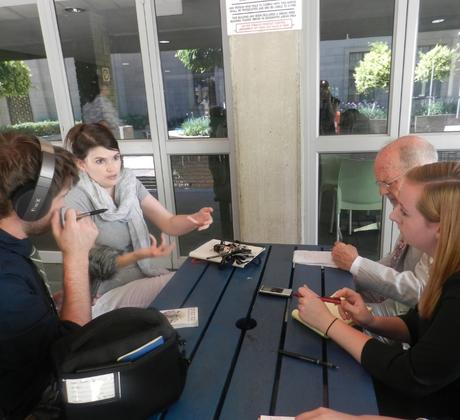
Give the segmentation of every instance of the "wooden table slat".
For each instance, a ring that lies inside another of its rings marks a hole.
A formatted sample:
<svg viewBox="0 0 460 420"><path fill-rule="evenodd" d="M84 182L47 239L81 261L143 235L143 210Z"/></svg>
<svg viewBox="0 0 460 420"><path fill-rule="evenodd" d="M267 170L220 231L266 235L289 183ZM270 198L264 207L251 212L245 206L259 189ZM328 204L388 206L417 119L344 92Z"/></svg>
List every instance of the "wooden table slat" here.
<svg viewBox="0 0 460 420"><path fill-rule="evenodd" d="M373 386L371 377L366 372L352 357L332 341L329 341L327 353L329 360L340 367L336 370L328 369L329 405L331 408L353 414L378 414L378 410ZM333 269L325 268L325 291L328 296L343 287L352 287L352 278L350 274Z"/></svg>
<svg viewBox="0 0 460 420"><path fill-rule="evenodd" d="M294 416L304 411L316 408L323 404L323 368L317 365L283 356L276 409L275 414L289 416ZM302 354L316 358L322 359L322 340L317 334L290 317L291 311L297 307L297 299L291 299L284 347L285 350ZM293 282L293 290L297 290L301 285L306 284L317 293L321 293L321 276L320 267L301 265L297 264L294 271Z"/></svg>
<svg viewBox="0 0 460 420"><path fill-rule="evenodd" d="M274 376L278 358L278 350L282 333L283 321L287 300L282 298L258 294L250 316L258 322L257 327L247 332L244 338L237 365L234 372L219 419L229 420L242 419L257 419L260 414L268 413L270 408L272 391L275 378ZM292 266L292 253L295 247L291 246L272 245L270 255L266 265L261 284L285 288L289 287L290 277Z"/></svg>
<svg viewBox="0 0 460 420"><path fill-rule="evenodd" d="M200 344L200 350L195 356L189 369L186 385L180 401L170 408L167 413L166 418L203 420L204 419L213 419L231 367L233 358L238 349L241 334L241 330L237 328L235 324L238 319L245 318L263 270L268 250L260 257L261 265L251 264L242 269L236 268L224 294L211 320L205 336ZM206 297L210 300L215 300L215 291L208 282L209 290ZM211 280L216 283L222 280L217 275ZM204 302L200 302L200 310ZM195 290L190 299L192 301Z"/></svg>

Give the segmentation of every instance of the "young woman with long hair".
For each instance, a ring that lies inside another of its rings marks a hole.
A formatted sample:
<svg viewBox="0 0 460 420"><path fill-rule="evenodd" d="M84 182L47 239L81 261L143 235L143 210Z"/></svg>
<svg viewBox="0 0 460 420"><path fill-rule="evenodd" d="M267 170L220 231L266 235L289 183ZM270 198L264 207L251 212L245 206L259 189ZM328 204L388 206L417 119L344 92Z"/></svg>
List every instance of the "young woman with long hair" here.
<svg viewBox="0 0 460 420"><path fill-rule="evenodd" d="M389 395L394 405L380 414L408 417L460 418L460 407L457 401L460 392L460 162L442 162L417 167L409 171L405 176L396 205L390 217L396 223L405 241L426 253L432 258L430 277L417 307L400 317L374 317L368 310L360 295L352 290L345 288L335 292L336 296L345 298L338 309L343 319L349 319L368 330L401 342L410 344L410 348L405 349L400 345L389 345L372 338L334 317L312 291L306 287L300 288L299 311L305 321L324 332L347 351L382 385L387 401Z"/></svg>

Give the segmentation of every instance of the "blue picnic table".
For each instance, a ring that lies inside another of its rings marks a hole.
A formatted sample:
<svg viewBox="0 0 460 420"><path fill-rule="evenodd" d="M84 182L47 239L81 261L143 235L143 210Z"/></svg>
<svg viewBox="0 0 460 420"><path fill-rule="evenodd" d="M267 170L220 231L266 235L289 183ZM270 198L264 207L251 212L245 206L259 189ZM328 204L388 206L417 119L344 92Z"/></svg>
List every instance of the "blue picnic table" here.
<svg viewBox="0 0 460 420"><path fill-rule="evenodd" d="M295 264L293 268L293 250L320 250L319 246L265 245L265 250L260 257L242 269L189 258L177 272L152 305L160 310L183 307L199 307L199 327L178 329L182 338L186 340L186 353L191 362L184 391L180 399L158 418L170 420L205 420L209 419L256 420L260 414L294 416L305 411L324 406L354 414L378 414L372 379L354 359L330 340L322 338L292 318L291 314L298 300L259 294L258 289L262 285L296 289L304 284L325 297L340 288L353 286L350 274L337 269ZM280 349L305 355L331 362L340 368L334 369L309 363L278 354Z"/></svg>

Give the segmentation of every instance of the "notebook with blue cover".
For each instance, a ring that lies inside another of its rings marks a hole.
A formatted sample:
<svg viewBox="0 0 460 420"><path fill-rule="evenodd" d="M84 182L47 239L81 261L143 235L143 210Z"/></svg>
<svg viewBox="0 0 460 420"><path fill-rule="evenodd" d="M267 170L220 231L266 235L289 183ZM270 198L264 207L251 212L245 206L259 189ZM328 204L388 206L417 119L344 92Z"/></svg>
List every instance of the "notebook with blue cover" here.
<svg viewBox="0 0 460 420"><path fill-rule="evenodd" d="M139 347L117 358L117 362L121 362L134 361L138 359L147 353L164 344L163 336L159 336Z"/></svg>

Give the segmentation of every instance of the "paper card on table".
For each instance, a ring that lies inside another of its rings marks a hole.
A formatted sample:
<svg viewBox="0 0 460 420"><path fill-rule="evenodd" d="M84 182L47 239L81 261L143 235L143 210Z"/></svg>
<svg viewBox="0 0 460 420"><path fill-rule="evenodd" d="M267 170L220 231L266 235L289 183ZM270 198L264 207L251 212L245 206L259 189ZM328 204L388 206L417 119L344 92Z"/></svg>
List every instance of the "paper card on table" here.
<svg viewBox="0 0 460 420"><path fill-rule="evenodd" d="M179 328L194 327L198 327L198 307L190 307L188 308L181 308L165 310L160 311L168 320L173 328L177 329Z"/></svg>
<svg viewBox="0 0 460 420"><path fill-rule="evenodd" d="M162 336L158 336L141 346L117 358L117 362L134 361L138 359L147 353L164 344L164 340Z"/></svg>
<svg viewBox="0 0 460 420"><path fill-rule="evenodd" d="M214 249L215 245L219 245L223 241L216 239L212 239L189 253L189 256L193 258L219 263L222 261L222 257ZM242 254L244 258L239 263L236 259L232 265L235 267L243 268L244 267L265 250L265 248L261 247L254 246L241 243L236 243L236 245L240 245L250 251L250 253ZM235 243L224 241L223 242L224 245L230 245Z"/></svg>
<svg viewBox="0 0 460 420"><path fill-rule="evenodd" d="M265 415L261 415L260 417L259 415L259 420L295 420L295 417L279 416L273 416Z"/></svg>
<svg viewBox="0 0 460 420"><path fill-rule="evenodd" d="M337 266L334 262L330 251L309 251L297 250L294 251L293 260L294 266L295 264L314 265L328 267L337 268Z"/></svg>

